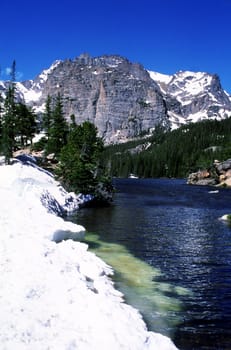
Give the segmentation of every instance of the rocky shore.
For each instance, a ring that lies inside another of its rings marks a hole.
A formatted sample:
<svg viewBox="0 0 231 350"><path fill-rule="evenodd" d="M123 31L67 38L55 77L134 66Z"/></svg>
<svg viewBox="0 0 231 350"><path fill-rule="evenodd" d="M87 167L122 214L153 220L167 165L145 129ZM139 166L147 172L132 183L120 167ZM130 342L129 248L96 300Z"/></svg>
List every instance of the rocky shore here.
<svg viewBox="0 0 231 350"><path fill-rule="evenodd" d="M225 161L221 162L217 160L215 160L211 167L197 171L199 172L190 173L187 179L187 183L193 185L209 185L214 186L231 187L231 158Z"/></svg>

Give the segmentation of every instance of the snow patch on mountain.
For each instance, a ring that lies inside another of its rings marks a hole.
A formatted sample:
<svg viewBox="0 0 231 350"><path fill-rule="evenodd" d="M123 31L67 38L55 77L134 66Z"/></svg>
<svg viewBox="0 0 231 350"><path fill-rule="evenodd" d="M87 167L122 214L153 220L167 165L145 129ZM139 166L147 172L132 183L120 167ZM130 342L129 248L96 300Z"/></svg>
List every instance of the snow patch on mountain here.
<svg viewBox="0 0 231 350"><path fill-rule="evenodd" d="M158 82L161 82L167 84L171 81L172 77L172 75L168 75L160 73L153 71L148 71L152 79Z"/></svg>
<svg viewBox="0 0 231 350"><path fill-rule="evenodd" d="M152 71L148 71L149 74L152 79L156 82L157 82L162 93L164 94L166 93L166 89L168 84L171 80L172 79L172 75L168 75Z"/></svg>
<svg viewBox="0 0 231 350"><path fill-rule="evenodd" d="M168 111L168 114L171 125L171 130L173 130L178 128L182 125L186 123L186 121L184 117L172 111Z"/></svg>
<svg viewBox="0 0 231 350"><path fill-rule="evenodd" d="M16 85L17 90L21 92L24 98L26 104L31 104L29 103L39 101L40 97L41 99L42 91L34 90L33 83L32 85L29 89L25 87L22 83L18 82Z"/></svg>
<svg viewBox="0 0 231 350"><path fill-rule="evenodd" d="M105 144L116 143L127 141L144 133L149 133L157 124L170 125L173 129L191 121L195 122L206 119L215 119L220 120L231 116L231 96L222 88L218 75L204 72L180 71L172 75L163 74L145 70L141 65L132 63L120 56L108 55L97 57L92 57L87 54L83 54L73 60L55 61L50 68L44 70L33 80L16 83L16 101L22 101L29 105L38 116L45 111L45 104L48 95L55 97L59 91L63 99L64 115L68 119L73 113L79 123L87 119L95 124L100 136L104 138ZM0 91L4 99L9 82L0 82Z"/></svg>
<svg viewBox="0 0 231 350"><path fill-rule="evenodd" d="M177 99L183 105L187 105L191 103L193 99L197 98L199 96L207 95L212 102L221 103L217 97L214 93L211 93L211 89L213 81L213 76L203 72L180 71L179 73L175 74L172 78L171 83L165 93L169 93Z"/></svg>
<svg viewBox="0 0 231 350"><path fill-rule="evenodd" d="M164 90L162 86L162 89L165 94L170 93L177 98L180 102L184 103L185 99L188 103L188 98L192 99L194 97L201 93L204 93L210 85L213 77L206 73L202 72L180 71L173 75L166 75L155 72L149 71L151 78L160 84L166 84Z"/></svg>
<svg viewBox="0 0 231 350"><path fill-rule="evenodd" d="M150 77L155 80L164 96L168 112L169 119L173 128L176 128L183 124L190 122L197 122L206 119L216 119L220 120L231 116L231 96L222 89L218 76L216 75L203 72L180 71L173 75L165 75L149 71Z"/></svg>
<svg viewBox="0 0 231 350"><path fill-rule="evenodd" d="M47 80L49 74L51 74L54 69L61 63L61 60L56 60L50 67L50 68L43 70L41 74L39 76L39 80L43 82Z"/></svg>
<svg viewBox="0 0 231 350"><path fill-rule="evenodd" d="M39 113L44 112L45 108L45 103L41 104L37 104L40 100L42 96L42 91L44 83L47 81L48 77L61 62L60 60L56 60L50 67L50 68L43 70L41 74L40 74L33 80L28 81L24 82L17 82L16 85L16 89L19 95L21 95L21 99L27 104L33 106L35 103L35 107L33 109L35 113Z"/></svg>

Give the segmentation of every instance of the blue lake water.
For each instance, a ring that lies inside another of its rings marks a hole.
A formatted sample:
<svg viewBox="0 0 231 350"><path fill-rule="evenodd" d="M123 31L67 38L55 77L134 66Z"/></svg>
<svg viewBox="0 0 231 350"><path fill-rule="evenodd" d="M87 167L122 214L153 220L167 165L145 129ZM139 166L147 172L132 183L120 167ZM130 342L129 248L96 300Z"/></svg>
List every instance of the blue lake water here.
<svg viewBox="0 0 231 350"><path fill-rule="evenodd" d="M157 331L170 336L178 348L184 350L200 350L204 349L215 350L231 349L231 227L218 219L223 215L231 212L231 189L221 189L214 194L214 188L201 186L189 186L182 180L154 179L115 179L115 185L118 191L115 196L113 205L106 208L89 208L81 209L77 214L76 220L89 231L89 242L92 242L92 248L101 246L103 253L107 252L109 256L115 255L115 283L125 294L125 299L140 310L150 330ZM132 286L133 273L135 279L153 274L150 284L141 279L142 288L138 289ZM126 260L122 263L122 256L118 252L121 246L128 257L135 257L137 260ZM122 269L129 265L130 282L125 282ZM139 272L136 264L138 260L143 267ZM93 239L95 233L99 237Z"/></svg>

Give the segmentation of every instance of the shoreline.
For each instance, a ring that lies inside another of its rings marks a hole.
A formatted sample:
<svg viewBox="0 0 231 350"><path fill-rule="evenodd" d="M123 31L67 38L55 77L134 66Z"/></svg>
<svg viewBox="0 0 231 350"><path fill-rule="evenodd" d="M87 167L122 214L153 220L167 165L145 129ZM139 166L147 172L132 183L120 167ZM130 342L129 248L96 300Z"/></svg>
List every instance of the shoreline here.
<svg viewBox="0 0 231 350"><path fill-rule="evenodd" d="M177 349L170 339L160 334L148 331L139 311L124 302L123 294L115 289L111 277L113 273L112 268L94 254L88 251L88 246L84 243L73 241L72 238L82 238L85 230L82 226L66 221L57 215L61 209L71 211L84 201L84 197L68 193L54 179L52 175L32 163L24 164L18 160L14 165L0 165L0 202L1 212L0 223L3 230L0 252L2 261L0 279L2 286L0 303L1 311L0 343L7 350L14 348L25 350L35 349L39 350L47 348L57 350L69 349L96 350L111 349L115 350L123 348L134 350L154 349L163 350L173 350ZM57 236L62 239L57 243ZM67 240L62 240L63 234Z"/></svg>

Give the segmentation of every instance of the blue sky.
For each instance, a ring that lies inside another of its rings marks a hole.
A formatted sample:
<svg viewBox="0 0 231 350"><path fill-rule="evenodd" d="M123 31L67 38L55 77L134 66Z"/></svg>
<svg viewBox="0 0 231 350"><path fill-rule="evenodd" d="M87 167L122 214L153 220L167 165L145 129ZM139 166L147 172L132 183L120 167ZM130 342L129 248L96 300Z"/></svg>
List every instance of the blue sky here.
<svg viewBox="0 0 231 350"><path fill-rule="evenodd" d="M32 79L58 59L74 58L82 53L88 53L93 56L99 56L103 54L118 54L126 57L133 62L139 62L147 69L167 74L173 74L180 70L205 71L211 73L217 73L220 77L223 88L231 94L231 0L97 0L61 0L57 1L51 0L30 1L2 0L0 6L1 31L0 38L0 58L1 74L0 79L7 79L6 71L15 58L19 80Z"/></svg>

